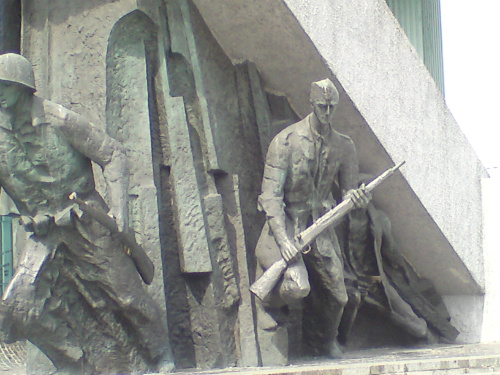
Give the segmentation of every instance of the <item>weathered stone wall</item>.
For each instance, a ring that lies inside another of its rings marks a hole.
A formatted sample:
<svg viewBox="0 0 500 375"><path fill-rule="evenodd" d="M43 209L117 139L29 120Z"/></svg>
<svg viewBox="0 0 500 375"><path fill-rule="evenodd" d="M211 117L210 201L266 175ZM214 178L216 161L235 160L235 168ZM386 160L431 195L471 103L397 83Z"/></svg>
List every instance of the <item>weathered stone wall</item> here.
<svg viewBox="0 0 500 375"><path fill-rule="evenodd" d="M43 1L26 1L23 10L22 54L31 61L34 68L38 92L43 97L50 99L86 116L97 126L105 127L106 85L106 56L108 40L113 25L123 16L136 8L136 1L88 1L69 4L65 1L41 0Z"/></svg>

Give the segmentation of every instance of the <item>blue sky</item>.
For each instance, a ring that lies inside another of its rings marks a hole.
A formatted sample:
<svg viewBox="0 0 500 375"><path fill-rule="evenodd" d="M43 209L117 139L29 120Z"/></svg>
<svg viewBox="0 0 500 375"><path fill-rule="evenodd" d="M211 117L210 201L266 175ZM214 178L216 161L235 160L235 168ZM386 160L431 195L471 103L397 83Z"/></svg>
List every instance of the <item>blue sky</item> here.
<svg viewBox="0 0 500 375"><path fill-rule="evenodd" d="M443 51L446 101L455 118L475 149L479 157L492 176L500 176L500 114L498 110L500 101L500 0L441 0L443 39Z"/></svg>

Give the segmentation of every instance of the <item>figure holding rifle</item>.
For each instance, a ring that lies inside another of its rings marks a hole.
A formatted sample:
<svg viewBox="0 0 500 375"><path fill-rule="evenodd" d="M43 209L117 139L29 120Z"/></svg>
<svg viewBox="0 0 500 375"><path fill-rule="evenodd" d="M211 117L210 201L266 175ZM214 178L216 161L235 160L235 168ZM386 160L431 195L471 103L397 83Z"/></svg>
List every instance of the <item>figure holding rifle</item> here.
<svg viewBox="0 0 500 375"><path fill-rule="evenodd" d="M300 314L302 300L309 294L311 287L310 280L322 288L328 311L321 314L325 319L321 324L324 329L321 342L314 345L321 348L318 354L333 357L342 356L336 341L339 322L348 298L344 284L342 256L340 247L333 227L326 228L311 244L309 253L302 255L293 239L326 212L336 206L332 193L334 183L338 185L344 199L350 197L356 207L365 207L372 197L363 188L357 188L358 164L355 147L350 138L337 132L332 125L333 115L339 100L339 95L330 79L312 83L310 98L313 113L279 133L270 144L266 160L259 206L266 214L266 221L256 248L256 256L263 272L277 262L285 259L287 267L272 294L259 305L258 312L259 337L261 352L273 352L267 343L277 343L282 346L276 353L286 351L285 345L296 348L300 344L291 338L287 339L284 330L288 319L303 320L290 315ZM288 358L262 354L264 365L284 363ZM308 319L318 319L304 315L303 321L306 328Z"/></svg>

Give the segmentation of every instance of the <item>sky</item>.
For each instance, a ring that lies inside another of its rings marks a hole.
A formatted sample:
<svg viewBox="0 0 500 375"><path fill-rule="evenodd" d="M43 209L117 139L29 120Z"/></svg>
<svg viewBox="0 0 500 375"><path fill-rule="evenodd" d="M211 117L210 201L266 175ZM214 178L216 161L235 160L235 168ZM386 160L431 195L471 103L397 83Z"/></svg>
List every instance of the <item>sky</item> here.
<svg viewBox="0 0 500 375"><path fill-rule="evenodd" d="M500 104L500 0L441 0L445 94L447 104L461 128L468 138L482 162L492 177L500 178L500 115L498 111Z"/></svg>

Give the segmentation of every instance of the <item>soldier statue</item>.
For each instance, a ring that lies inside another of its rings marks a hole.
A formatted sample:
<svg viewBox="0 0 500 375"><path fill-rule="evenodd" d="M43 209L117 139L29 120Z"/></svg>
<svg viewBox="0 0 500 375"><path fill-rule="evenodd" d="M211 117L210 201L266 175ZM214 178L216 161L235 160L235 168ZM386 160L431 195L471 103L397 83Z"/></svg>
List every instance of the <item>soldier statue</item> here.
<svg viewBox="0 0 500 375"><path fill-rule="evenodd" d="M0 185L15 203L29 237L15 274L5 291L0 304L0 340L7 342L27 339L35 345L53 362L59 373L70 374L132 374L156 371L170 371L173 366L166 330L166 323L162 320L159 308L145 291L138 273L120 238L77 207L68 197L74 191L87 206L113 217L121 233L127 230L127 202L128 176L127 159L120 144L85 118L59 105L34 95L36 90L32 67L28 60L17 54L0 55ZM109 208L95 188L92 161L101 166L107 187Z"/></svg>
<svg viewBox="0 0 500 375"><path fill-rule="evenodd" d="M443 301L430 281L420 277L399 251L397 243L392 232L392 225L388 215L382 210L378 209L370 202L365 208L353 211L350 217L346 248L344 250L344 271L345 283L349 299L344 311L339 330L339 342L347 346L350 333L363 303L368 305L418 341L428 343L439 341L452 343L460 332L450 324L450 316ZM359 184L368 184L374 177L370 175L360 174Z"/></svg>
<svg viewBox="0 0 500 375"><path fill-rule="evenodd" d="M339 101L339 94L331 81L327 79L311 84L310 101L313 112L302 120L284 129L272 140L267 153L261 192L258 202L267 219L256 248L256 255L260 269L264 271L283 258L289 265L271 295L258 306L258 323L260 347L264 364L286 363L288 357L279 353L299 354L302 340L308 347L310 354L337 357L342 355L336 339L343 310L348 298L344 284L342 254L334 228L329 228L315 240L307 254L301 254L294 243L294 236L304 230L315 220L336 205L332 192L335 186L341 189L343 199L350 195L356 207L365 207L372 197L362 188L357 189L358 163L355 147L350 138L336 131L333 126L333 116ZM300 317L303 300L310 292L320 288L322 301L319 305L312 301L308 302L307 310L312 312ZM292 332L286 332L286 326L293 326L291 319L298 323ZM314 343L307 340L308 335L317 338ZM322 333L311 335L313 330ZM281 346L274 351L273 345ZM299 333L303 326L303 335Z"/></svg>

